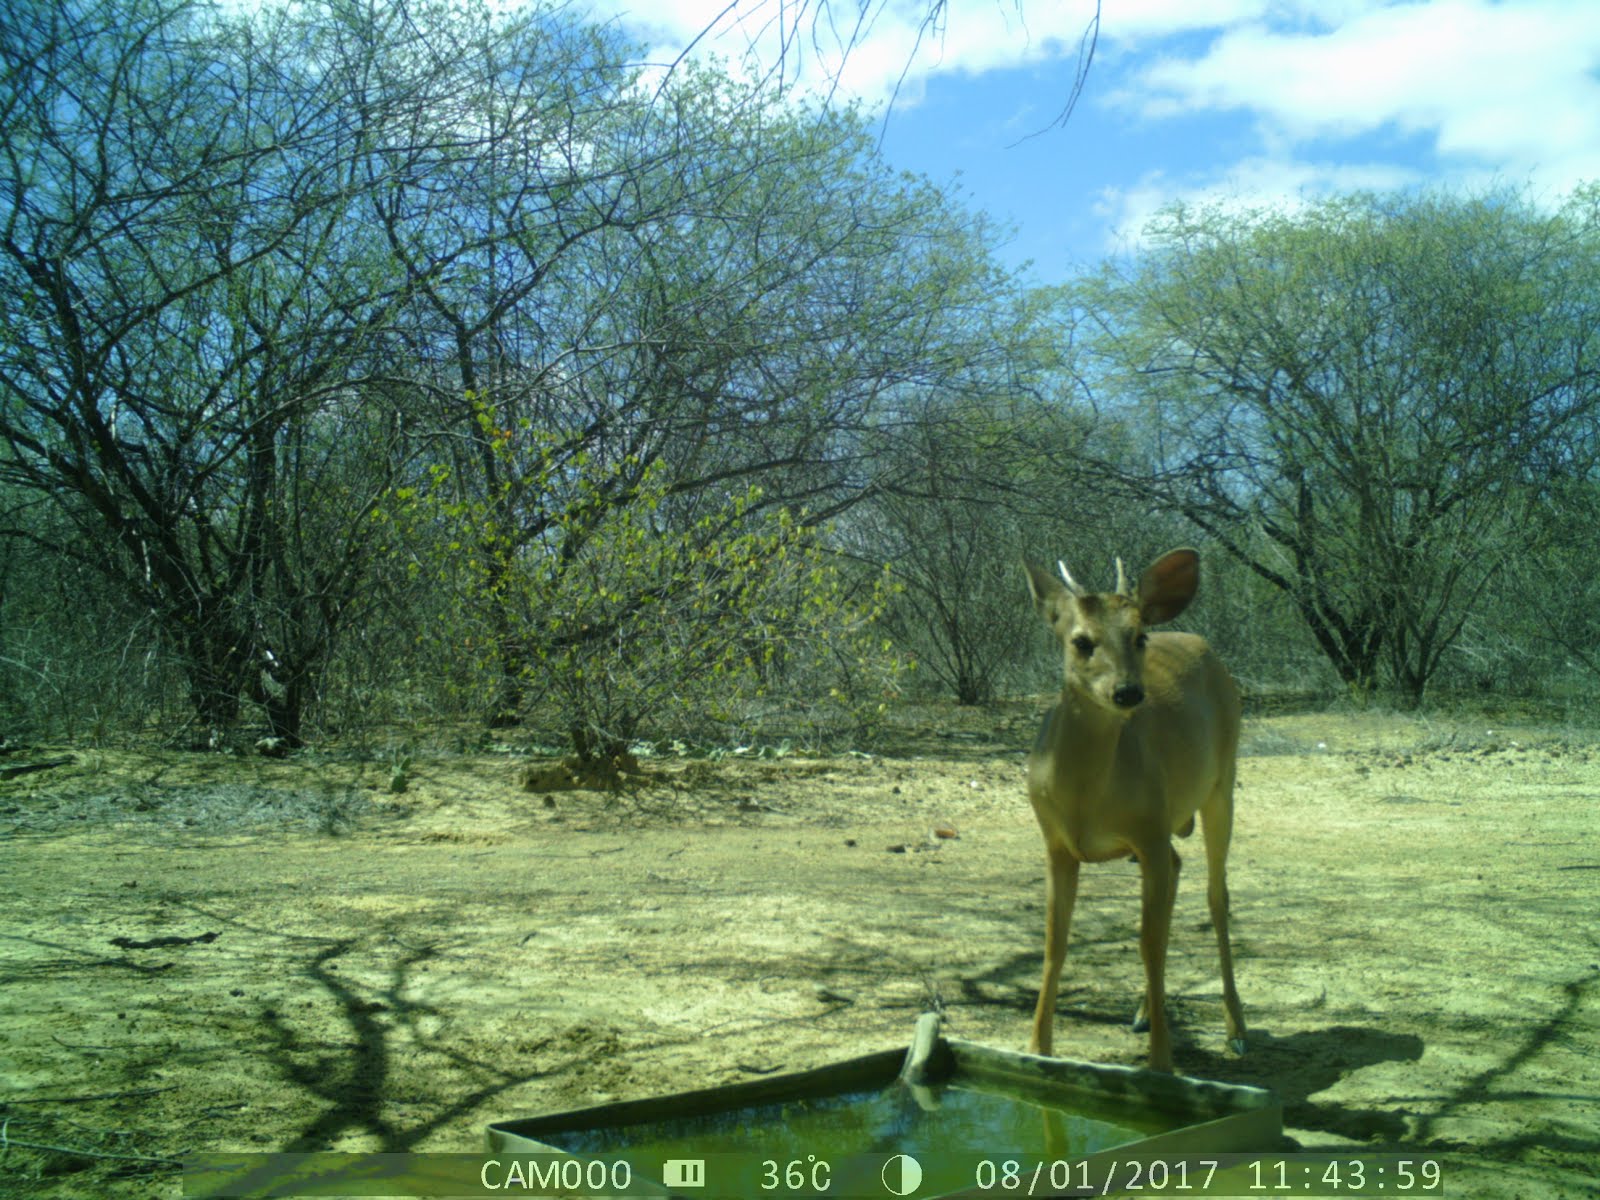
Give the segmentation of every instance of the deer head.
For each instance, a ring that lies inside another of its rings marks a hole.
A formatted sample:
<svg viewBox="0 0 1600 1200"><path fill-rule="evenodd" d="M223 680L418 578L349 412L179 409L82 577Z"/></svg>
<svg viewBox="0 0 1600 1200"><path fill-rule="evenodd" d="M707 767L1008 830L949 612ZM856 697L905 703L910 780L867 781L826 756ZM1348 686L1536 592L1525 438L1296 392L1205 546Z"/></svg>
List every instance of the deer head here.
<svg viewBox="0 0 1600 1200"><path fill-rule="evenodd" d="M1083 692L1105 708L1129 716L1144 699L1144 662L1148 628L1176 618L1192 600L1198 585L1198 554L1192 549L1178 549L1165 554L1142 573L1135 589L1128 586L1121 560L1117 559L1117 587L1113 592L1091 593L1074 580L1064 563L1058 562L1060 579L1031 564L1025 564L1035 607L1063 645L1066 687Z"/></svg>

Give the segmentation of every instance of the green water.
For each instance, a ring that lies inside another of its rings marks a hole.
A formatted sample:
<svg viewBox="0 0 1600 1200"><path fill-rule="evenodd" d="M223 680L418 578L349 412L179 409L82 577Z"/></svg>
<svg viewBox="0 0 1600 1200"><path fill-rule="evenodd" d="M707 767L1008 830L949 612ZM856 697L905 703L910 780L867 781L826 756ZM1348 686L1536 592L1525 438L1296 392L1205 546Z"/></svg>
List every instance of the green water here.
<svg viewBox="0 0 1600 1200"><path fill-rule="evenodd" d="M625 1155L637 1162L722 1155L758 1156L783 1163L816 1157L838 1165L852 1155L910 1155L921 1161L929 1182L953 1190L972 1185L973 1164L981 1157L1076 1158L1134 1141L1172 1127L1172 1123L1140 1110L1079 1110L1041 1105L1014 1094L951 1084L922 1089L938 1106L926 1111L907 1088L894 1084L885 1088L820 1096L704 1115L576 1132L541 1134L541 1140L572 1154L597 1157Z"/></svg>

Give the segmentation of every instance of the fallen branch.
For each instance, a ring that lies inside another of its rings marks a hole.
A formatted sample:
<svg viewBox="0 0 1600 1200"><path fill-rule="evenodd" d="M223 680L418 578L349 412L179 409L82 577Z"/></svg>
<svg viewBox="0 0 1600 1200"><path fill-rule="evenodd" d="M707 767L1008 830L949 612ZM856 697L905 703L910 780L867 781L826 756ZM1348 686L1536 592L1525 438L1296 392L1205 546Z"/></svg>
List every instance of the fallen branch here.
<svg viewBox="0 0 1600 1200"><path fill-rule="evenodd" d="M136 950L211 943L220 936L220 932L212 931L199 935L186 937L182 936L167 936L146 940L137 940L121 937L110 939L110 944L119 948Z"/></svg>
<svg viewBox="0 0 1600 1200"><path fill-rule="evenodd" d="M76 760L72 755L61 758L34 763L0 768L0 780L9 780L29 773L51 769L72 763Z"/></svg>
<svg viewBox="0 0 1600 1200"><path fill-rule="evenodd" d="M131 1154L94 1151L62 1146L12 1139L2 1126L0 1129L0 1152L15 1146L82 1157L143 1162L178 1168L183 1166L182 1160Z"/></svg>
<svg viewBox="0 0 1600 1200"><path fill-rule="evenodd" d="M77 1096L45 1097L29 1097L25 1098L9 1096L2 1102L7 1105L22 1104L53 1104L81 1103L105 1100L147 1096L175 1090L178 1085L169 1085L161 1087L144 1088Z"/></svg>

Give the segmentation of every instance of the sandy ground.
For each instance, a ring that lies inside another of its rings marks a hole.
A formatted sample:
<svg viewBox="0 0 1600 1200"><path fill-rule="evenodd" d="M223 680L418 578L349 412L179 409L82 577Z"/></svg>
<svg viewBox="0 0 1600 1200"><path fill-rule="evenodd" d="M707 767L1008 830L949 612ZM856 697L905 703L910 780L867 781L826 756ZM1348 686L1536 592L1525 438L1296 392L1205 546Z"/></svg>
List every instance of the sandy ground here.
<svg viewBox="0 0 1600 1200"><path fill-rule="evenodd" d="M478 1150L490 1122L800 1070L906 1042L918 1012L939 1007L950 1034L1022 1049L1042 952L1043 850L1021 788L1021 759L1039 704L957 715L877 756L655 762L631 791L529 794L516 785L524 760L508 753L416 753L404 794L388 794L389 760L307 753L289 761L40 747L26 757L74 753L74 764L0 783L0 1116L11 1144L0 1165L6 1196L177 1197L177 1174L157 1163L64 1154L18 1143L173 1159L208 1149ZM1600 738L1593 729L1369 715L1291 715L1248 721L1231 870L1238 979L1252 1036L1244 1058L1227 1055L1198 837L1187 846L1168 974L1179 1071L1273 1088L1285 1101L1286 1147L1426 1150L1445 1158L1447 1194L1459 1197L1593 1197L1600 1164ZM1085 869L1060 1006L1058 1054L1139 1064L1144 1042L1126 1027L1137 1000L1137 866L1119 863ZM215 940L143 949L112 944L211 934Z"/></svg>

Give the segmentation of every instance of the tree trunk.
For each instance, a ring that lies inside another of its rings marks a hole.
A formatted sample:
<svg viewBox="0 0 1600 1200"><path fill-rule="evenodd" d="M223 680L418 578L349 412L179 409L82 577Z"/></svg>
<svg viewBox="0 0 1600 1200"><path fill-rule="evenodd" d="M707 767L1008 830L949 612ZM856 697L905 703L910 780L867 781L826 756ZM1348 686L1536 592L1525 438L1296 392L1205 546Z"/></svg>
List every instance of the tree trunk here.
<svg viewBox="0 0 1600 1200"><path fill-rule="evenodd" d="M265 713L272 737L284 739L292 749L303 746L304 718L311 671L303 668L280 672L282 679L267 669L262 670L258 683L259 701Z"/></svg>
<svg viewBox="0 0 1600 1200"><path fill-rule="evenodd" d="M238 726L244 691L243 669L248 656L241 648L243 639L228 636L227 632L202 619L197 625L191 625L183 631L184 669L188 679L190 701L197 719L213 746Z"/></svg>
<svg viewBox="0 0 1600 1200"><path fill-rule="evenodd" d="M487 722L490 729L512 728L521 725L523 718L523 705L526 698L526 646L521 637L513 633L503 631L496 638L496 656L499 673L494 685L495 691L490 704Z"/></svg>

